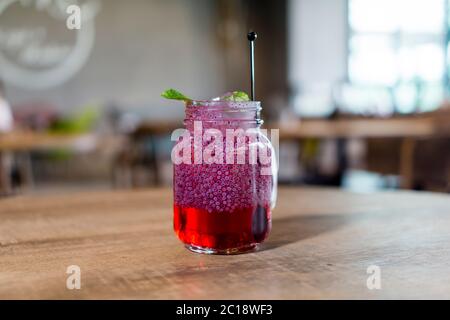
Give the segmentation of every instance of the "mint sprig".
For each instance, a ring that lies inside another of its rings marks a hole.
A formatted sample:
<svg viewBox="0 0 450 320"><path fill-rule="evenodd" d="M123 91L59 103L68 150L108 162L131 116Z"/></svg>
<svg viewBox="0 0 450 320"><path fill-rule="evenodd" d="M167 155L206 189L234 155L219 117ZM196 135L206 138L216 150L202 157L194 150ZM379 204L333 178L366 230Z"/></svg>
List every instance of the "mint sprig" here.
<svg viewBox="0 0 450 320"><path fill-rule="evenodd" d="M175 100L179 100L187 102L193 100L189 98L183 94L178 91L174 89L167 89L160 95L163 97L167 99Z"/></svg>
<svg viewBox="0 0 450 320"><path fill-rule="evenodd" d="M224 97L224 100L229 101L241 102L244 101L250 101L248 94L244 92L240 91L234 91L229 95Z"/></svg>
<svg viewBox="0 0 450 320"><path fill-rule="evenodd" d="M234 91L226 94L220 97L212 99L214 101L224 101L243 102L250 101L250 99L247 93L240 91ZM167 89L160 95L163 97L167 99L176 100L187 102L194 100L186 96L178 91L174 89Z"/></svg>

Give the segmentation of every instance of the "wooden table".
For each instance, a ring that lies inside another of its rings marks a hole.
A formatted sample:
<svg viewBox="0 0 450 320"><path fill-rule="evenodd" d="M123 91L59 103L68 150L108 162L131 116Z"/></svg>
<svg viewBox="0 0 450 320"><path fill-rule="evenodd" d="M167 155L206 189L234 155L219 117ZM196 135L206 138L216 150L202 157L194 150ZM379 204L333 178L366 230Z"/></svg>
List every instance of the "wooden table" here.
<svg viewBox="0 0 450 320"><path fill-rule="evenodd" d="M256 299L399 298L450 298L450 196L443 194L400 192L390 192L374 194L356 194L330 189L280 188L277 208L274 213L272 234L259 252L233 256L209 256L188 252L175 237L172 230L171 191L166 189L88 193L46 197L25 196L0 200L0 298L84 298L219 299ZM81 269L81 290L66 289L66 267L77 264ZM369 290L366 285L367 269L372 264L381 268L381 290Z"/></svg>

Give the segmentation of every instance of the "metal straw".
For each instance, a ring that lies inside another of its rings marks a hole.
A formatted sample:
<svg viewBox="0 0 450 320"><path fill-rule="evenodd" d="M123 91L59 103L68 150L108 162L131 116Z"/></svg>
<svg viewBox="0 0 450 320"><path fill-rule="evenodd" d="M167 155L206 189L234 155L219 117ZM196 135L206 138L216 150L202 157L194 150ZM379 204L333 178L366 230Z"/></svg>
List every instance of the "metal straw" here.
<svg viewBox="0 0 450 320"><path fill-rule="evenodd" d="M254 41L256 40L257 36L258 35L254 32L252 31L248 33L247 37L249 41L250 51L250 73L251 83L251 100L255 102L255 88L254 69Z"/></svg>

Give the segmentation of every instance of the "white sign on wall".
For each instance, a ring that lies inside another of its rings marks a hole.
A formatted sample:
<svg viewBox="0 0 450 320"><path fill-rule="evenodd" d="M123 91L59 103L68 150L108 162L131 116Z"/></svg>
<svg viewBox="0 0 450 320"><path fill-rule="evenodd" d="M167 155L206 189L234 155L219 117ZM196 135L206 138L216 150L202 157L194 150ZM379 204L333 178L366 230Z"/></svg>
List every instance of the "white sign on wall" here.
<svg viewBox="0 0 450 320"><path fill-rule="evenodd" d="M88 60L94 44L95 36L95 18L100 9L100 0L0 0L0 78L6 82L26 89L41 89L50 88L63 83L76 74Z"/></svg>

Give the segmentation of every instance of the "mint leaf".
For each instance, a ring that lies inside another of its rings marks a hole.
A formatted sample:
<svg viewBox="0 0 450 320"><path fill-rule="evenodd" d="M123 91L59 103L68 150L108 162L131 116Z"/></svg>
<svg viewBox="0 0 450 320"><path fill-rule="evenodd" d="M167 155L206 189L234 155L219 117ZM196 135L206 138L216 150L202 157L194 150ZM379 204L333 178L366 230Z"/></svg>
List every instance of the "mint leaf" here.
<svg viewBox="0 0 450 320"><path fill-rule="evenodd" d="M241 102L250 101L250 99L246 92L238 91L233 91L235 92L230 92L220 97L212 99L214 101L226 101ZM167 99L185 101L185 102L193 100L178 91L174 89L169 89L164 91L161 95L163 97Z"/></svg>
<svg viewBox="0 0 450 320"><path fill-rule="evenodd" d="M240 91L235 91L231 93L231 94L224 97L224 100L229 101L241 102L244 101L250 101L248 94L244 92Z"/></svg>
<svg viewBox="0 0 450 320"><path fill-rule="evenodd" d="M160 95L163 97L167 99L175 100L188 101L193 100L189 98L185 96L185 95L174 89L167 89Z"/></svg>

